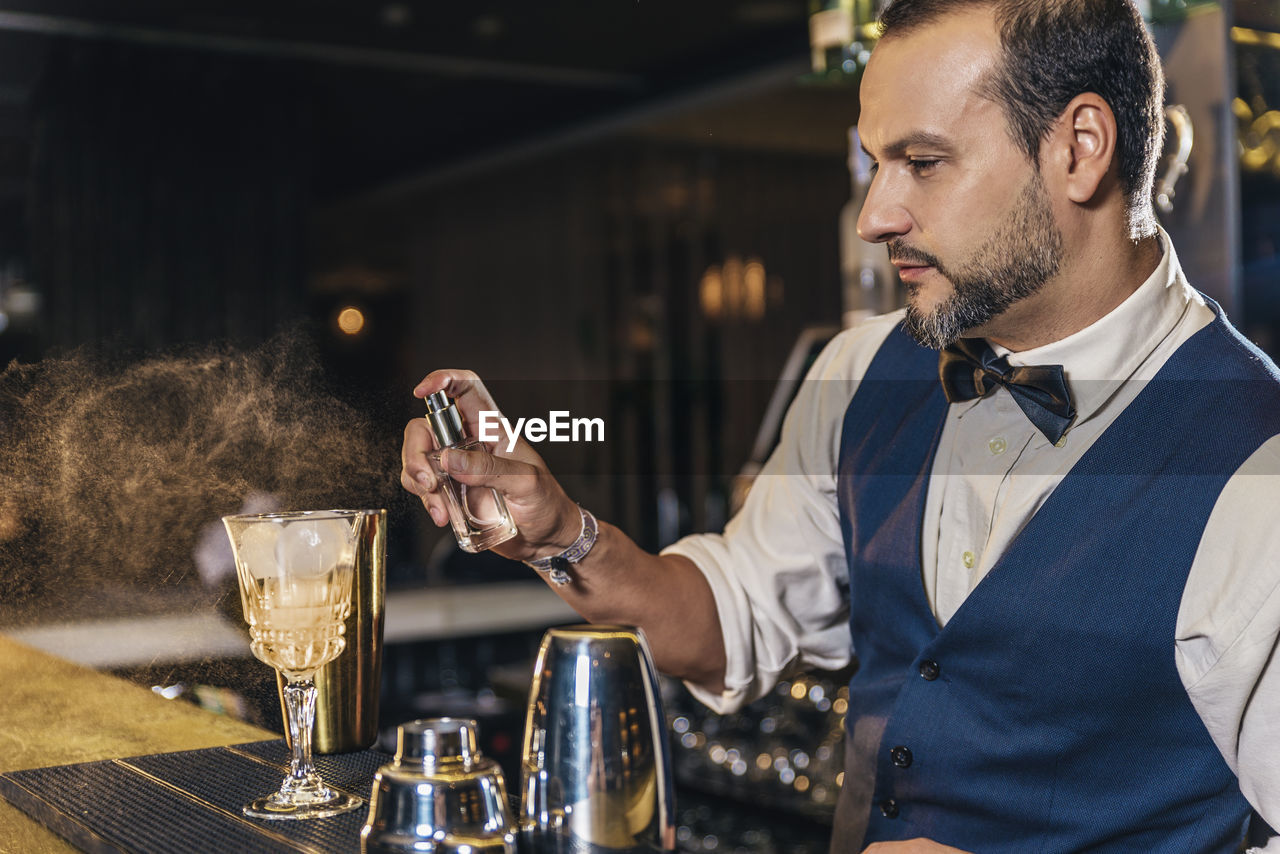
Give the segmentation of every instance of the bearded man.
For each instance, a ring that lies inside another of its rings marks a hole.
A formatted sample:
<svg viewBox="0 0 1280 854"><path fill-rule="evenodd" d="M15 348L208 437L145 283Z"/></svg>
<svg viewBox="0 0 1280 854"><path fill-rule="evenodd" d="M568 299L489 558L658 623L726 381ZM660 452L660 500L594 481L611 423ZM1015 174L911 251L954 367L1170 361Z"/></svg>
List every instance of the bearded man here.
<svg viewBox="0 0 1280 854"><path fill-rule="evenodd" d="M877 168L858 226L864 240L885 242L910 295L907 309L842 333L824 351L789 411L779 446L723 535L694 535L653 556L573 504L527 443L507 455L445 453L451 476L503 490L522 535L497 549L567 583L552 585L584 618L643 626L661 670L683 677L701 700L725 712L761 696L794 667L859 665L850 685L846 770L832 841L833 852L1235 852L1252 809L1280 824L1280 547L1280 374L1183 275L1170 241L1154 220L1149 197L1161 141L1163 84L1157 54L1129 0L894 0L862 82L859 136ZM403 481L444 524L424 421L406 428ZM438 370L417 386L418 396L447 388L468 414L497 407L475 375Z"/></svg>

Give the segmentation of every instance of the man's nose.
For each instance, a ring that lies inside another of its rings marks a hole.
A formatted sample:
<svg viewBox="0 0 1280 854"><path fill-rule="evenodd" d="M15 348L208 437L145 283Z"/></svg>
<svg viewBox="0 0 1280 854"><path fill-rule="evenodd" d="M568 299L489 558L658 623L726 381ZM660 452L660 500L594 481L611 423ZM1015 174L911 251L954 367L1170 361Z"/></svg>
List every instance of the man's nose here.
<svg viewBox="0 0 1280 854"><path fill-rule="evenodd" d="M857 231L862 240L873 243L884 242L904 235L911 229L911 220L905 208L901 203L889 182L884 180L886 176L879 174L871 183L861 209L857 224Z"/></svg>

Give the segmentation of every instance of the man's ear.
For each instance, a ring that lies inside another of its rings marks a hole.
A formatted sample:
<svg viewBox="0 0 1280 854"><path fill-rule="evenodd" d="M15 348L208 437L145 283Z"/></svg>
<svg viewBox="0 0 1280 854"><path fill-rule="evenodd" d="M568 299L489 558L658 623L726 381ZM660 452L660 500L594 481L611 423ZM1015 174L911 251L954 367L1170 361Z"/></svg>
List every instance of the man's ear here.
<svg viewBox="0 0 1280 854"><path fill-rule="evenodd" d="M1116 155L1117 129L1115 118L1111 108L1101 96L1090 91L1076 96L1066 107L1045 144L1049 150L1042 152L1042 163L1052 164L1068 198L1080 205L1094 201Z"/></svg>

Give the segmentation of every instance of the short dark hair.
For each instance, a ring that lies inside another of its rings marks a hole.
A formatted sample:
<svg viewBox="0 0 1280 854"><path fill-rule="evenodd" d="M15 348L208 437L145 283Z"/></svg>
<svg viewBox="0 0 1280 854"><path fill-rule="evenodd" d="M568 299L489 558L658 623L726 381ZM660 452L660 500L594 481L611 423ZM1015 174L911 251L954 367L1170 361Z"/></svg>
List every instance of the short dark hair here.
<svg viewBox="0 0 1280 854"><path fill-rule="evenodd" d="M1151 195L1155 169L1163 148L1164 123L1163 114L1164 80L1158 54L1133 0L892 0L881 15L882 38L903 34L953 12L986 6L994 11L1002 47L1002 59L981 93L1001 105L1013 138L1038 167L1040 145L1072 99L1083 92L1095 92L1107 102L1116 118L1118 177L1126 199L1132 236L1149 235L1154 229Z"/></svg>

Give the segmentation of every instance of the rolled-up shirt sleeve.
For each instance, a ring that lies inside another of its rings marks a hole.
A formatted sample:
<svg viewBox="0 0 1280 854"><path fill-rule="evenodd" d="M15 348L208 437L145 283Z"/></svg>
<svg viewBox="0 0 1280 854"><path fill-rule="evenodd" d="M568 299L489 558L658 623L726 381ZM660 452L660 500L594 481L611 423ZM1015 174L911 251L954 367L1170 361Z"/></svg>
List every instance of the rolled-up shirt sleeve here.
<svg viewBox="0 0 1280 854"><path fill-rule="evenodd" d="M1280 529L1274 516L1280 504L1280 439L1277 435L1264 444L1235 472L1218 498L1205 530L1184 591L1176 631L1176 665L1192 702L1227 763L1238 777L1242 793L1272 828L1280 828ZM1280 837L1275 838L1261 851L1280 853Z"/></svg>
<svg viewBox="0 0 1280 854"><path fill-rule="evenodd" d="M860 377L901 314L894 313L841 333L823 350L805 378L785 418L779 443L756 478L740 512L727 524L724 533L687 536L662 552L686 556L698 566L710 585L718 611L726 653L725 689L719 694L689 683L693 696L719 713L732 711L767 693L786 672L802 668L838 669L849 663L853 653L849 626L848 573L837 506L836 475L843 419Z"/></svg>

